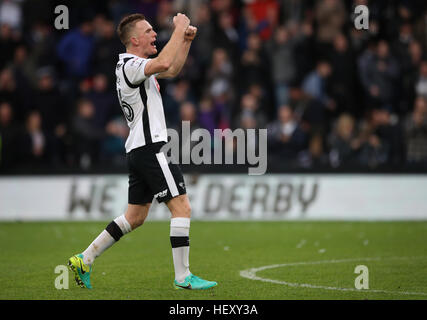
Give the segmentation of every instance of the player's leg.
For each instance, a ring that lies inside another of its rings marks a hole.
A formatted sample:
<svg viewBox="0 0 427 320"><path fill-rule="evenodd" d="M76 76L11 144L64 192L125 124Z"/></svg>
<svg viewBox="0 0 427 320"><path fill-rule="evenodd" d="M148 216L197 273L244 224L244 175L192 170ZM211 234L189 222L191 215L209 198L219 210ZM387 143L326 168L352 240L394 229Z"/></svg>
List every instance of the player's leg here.
<svg viewBox="0 0 427 320"><path fill-rule="evenodd" d="M196 276L191 273L189 267L189 252L190 248L189 243L189 235L191 212L191 207L187 194L181 194L167 201L166 203L172 215L170 229L170 236L175 274L175 279L174 284L177 289L207 289L217 285L217 283L213 281L207 281Z"/></svg>
<svg viewBox="0 0 427 320"><path fill-rule="evenodd" d="M173 259L175 274L175 280L180 283L184 281L186 277L190 275L189 264L189 235L191 211L190 203L187 195L183 194L169 200L166 204L171 212L170 233L170 243L171 241Z"/></svg>
<svg viewBox="0 0 427 320"><path fill-rule="evenodd" d="M175 272L175 280L179 282L183 282L187 276L191 274L189 270L189 234L191 210L189 200L186 194L186 189L182 173L178 165L168 162L164 153L159 150L162 145L158 144L157 149L153 149L153 165L150 173L151 177L148 180L152 183L151 188L155 193L155 197L159 203L164 202L168 207L172 215L170 227L170 238L172 249L172 253Z"/></svg>
<svg viewBox="0 0 427 320"><path fill-rule="evenodd" d="M103 252L109 248L124 235L130 232L143 224L148 214L151 203L147 203L142 205L128 204L128 208L125 214L118 217L109 223L107 226L93 241L86 250L79 254L74 255L69 259L68 264L73 272L75 273L75 280L80 287L92 288L90 277L92 270L92 265L96 257L100 256Z"/></svg>
<svg viewBox="0 0 427 320"><path fill-rule="evenodd" d="M108 224L106 228L101 233L89 246L83 253L83 262L88 265L90 265L94 262L95 258L99 256L116 242L120 240L120 238L143 224L148 214L151 203L147 203L142 205L129 204L126 213L116 218Z"/></svg>
<svg viewBox="0 0 427 320"><path fill-rule="evenodd" d="M88 247L85 251L70 258L68 263L70 267L75 274L75 279L78 285L84 287L91 288L90 280L90 276L94 260L123 236L142 225L148 213L153 197L152 192L135 166L135 162L139 159L134 159L134 154L132 151L127 157L129 174L128 207L126 213L118 217L109 223L105 229L98 236Z"/></svg>
<svg viewBox="0 0 427 320"><path fill-rule="evenodd" d="M142 225L146 218L153 198L152 192L139 171L139 169L136 165L139 159L135 158L136 152L127 153L127 161L129 173L128 206L126 213L113 220L105 229L91 244L83 253L83 262L88 265L92 264L95 258L101 254L116 242L124 235Z"/></svg>
<svg viewBox="0 0 427 320"><path fill-rule="evenodd" d="M205 281L191 274L189 267L189 232L190 226L191 208L189 200L186 194L186 189L183 176L179 166L175 162L168 163L165 154L160 150L165 143L157 143L151 145L143 155L147 170L141 172L153 193L154 197L159 203L164 202L168 207L171 213L170 237L175 274L175 283L176 288L199 289L206 289L216 285L216 282Z"/></svg>

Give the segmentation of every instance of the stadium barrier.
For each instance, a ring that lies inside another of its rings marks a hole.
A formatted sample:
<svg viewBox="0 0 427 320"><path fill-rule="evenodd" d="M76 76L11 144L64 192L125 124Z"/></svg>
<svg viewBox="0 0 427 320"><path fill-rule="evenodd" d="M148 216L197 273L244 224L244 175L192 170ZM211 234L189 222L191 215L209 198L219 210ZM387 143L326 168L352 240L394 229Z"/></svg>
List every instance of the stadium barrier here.
<svg viewBox="0 0 427 320"><path fill-rule="evenodd" d="M192 218L200 220L423 220L427 219L427 175L358 175L344 174L340 175L324 174L270 174L262 176L251 176L240 174L202 174L202 175L185 175L186 187L192 206ZM0 178L0 220L6 221L53 220L108 220L123 213L127 204L127 191L128 179L126 175L79 175L75 176L12 176ZM170 216L166 206L153 201L148 220L168 220Z"/></svg>

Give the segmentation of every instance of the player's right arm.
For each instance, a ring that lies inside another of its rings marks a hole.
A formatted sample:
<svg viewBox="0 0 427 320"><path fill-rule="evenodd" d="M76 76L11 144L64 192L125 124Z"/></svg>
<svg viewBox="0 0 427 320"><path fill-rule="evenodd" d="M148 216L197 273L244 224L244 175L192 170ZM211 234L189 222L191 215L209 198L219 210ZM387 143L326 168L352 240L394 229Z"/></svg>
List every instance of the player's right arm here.
<svg viewBox="0 0 427 320"><path fill-rule="evenodd" d="M148 77L154 74L163 72L168 71L171 67L180 48L183 42L185 32L188 27L190 23L189 19L186 15L178 13L174 20L175 28L169 41L162 50L157 57L148 61L145 67L145 76Z"/></svg>

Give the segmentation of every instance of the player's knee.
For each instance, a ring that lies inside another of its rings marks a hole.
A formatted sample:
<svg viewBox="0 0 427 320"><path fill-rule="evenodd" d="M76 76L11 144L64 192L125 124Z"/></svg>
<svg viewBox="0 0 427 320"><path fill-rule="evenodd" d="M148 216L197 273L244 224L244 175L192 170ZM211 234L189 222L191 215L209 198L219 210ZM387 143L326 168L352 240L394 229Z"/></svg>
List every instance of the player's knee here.
<svg viewBox="0 0 427 320"><path fill-rule="evenodd" d="M177 216L190 218L191 216L191 211L192 211L190 203L186 202L185 202L181 204L180 205L176 211L175 214Z"/></svg>
<svg viewBox="0 0 427 320"><path fill-rule="evenodd" d="M191 210L192 212L191 205L188 203L187 202L184 206L183 211L184 211L184 215L189 218L191 217Z"/></svg>
<svg viewBox="0 0 427 320"><path fill-rule="evenodd" d="M129 221L129 223L133 229L140 227L144 223L145 219L145 217L143 216L134 216L132 219L132 221Z"/></svg>
<svg viewBox="0 0 427 320"><path fill-rule="evenodd" d="M180 196L173 198L166 203L172 215L172 217L185 217L190 218L191 216L191 211L192 211L190 203L186 195L180 195Z"/></svg>
<svg viewBox="0 0 427 320"><path fill-rule="evenodd" d="M141 208L136 208L138 209L133 208L129 208L128 211L125 216L132 229L132 230L136 228L137 228L143 224L147 216L148 211L149 207L143 207Z"/></svg>

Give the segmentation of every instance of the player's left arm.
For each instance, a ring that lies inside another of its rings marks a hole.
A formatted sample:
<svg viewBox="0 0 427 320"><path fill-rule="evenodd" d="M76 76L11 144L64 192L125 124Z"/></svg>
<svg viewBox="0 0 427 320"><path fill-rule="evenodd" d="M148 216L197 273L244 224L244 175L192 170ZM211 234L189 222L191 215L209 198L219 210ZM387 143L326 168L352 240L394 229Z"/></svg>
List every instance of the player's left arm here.
<svg viewBox="0 0 427 320"><path fill-rule="evenodd" d="M170 68L166 71L158 74L155 78L172 78L177 76L180 72L185 63L186 59L187 59L191 44L195 37L197 33L197 28L193 26L189 26L186 31L181 46L177 52L174 60Z"/></svg>

